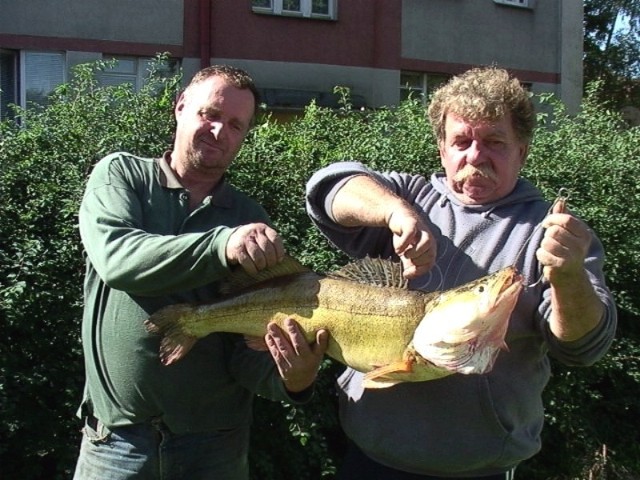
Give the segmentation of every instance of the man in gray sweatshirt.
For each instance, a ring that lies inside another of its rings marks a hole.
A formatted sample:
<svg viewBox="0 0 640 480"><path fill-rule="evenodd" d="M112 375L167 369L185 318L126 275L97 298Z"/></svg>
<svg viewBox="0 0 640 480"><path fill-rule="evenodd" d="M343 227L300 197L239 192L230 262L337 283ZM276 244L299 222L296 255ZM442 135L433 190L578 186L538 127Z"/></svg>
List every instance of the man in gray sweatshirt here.
<svg viewBox="0 0 640 480"><path fill-rule="evenodd" d="M616 308L603 276L603 246L586 224L569 212L561 201L551 206L531 183L520 177L533 134L535 115L528 92L504 70L492 68L474 69L452 79L434 94L428 112L437 139L444 173L433 174L429 180L419 175L374 172L358 162L338 162L315 173L307 185L307 209L316 226L339 248L355 257L374 256L399 258L412 288L428 291L451 288L513 264L524 276L525 286L512 315L506 337L507 350L500 353L491 372L483 375L454 375L427 382L400 384L387 389L369 390L362 388L362 374L348 368L339 379L341 424L351 443L338 479L440 479L444 478L511 479L518 464L539 451L543 418L542 392L550 376L549 355L569 365L591 365L604 355L615 337Z"/></svg>

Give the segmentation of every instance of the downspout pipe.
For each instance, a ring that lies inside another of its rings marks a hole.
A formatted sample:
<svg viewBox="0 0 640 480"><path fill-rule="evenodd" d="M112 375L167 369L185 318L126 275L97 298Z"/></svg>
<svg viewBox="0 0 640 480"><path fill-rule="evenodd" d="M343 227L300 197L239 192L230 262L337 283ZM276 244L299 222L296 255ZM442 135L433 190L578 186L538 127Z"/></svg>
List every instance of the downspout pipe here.
<svg viewBox="0 0 640 480"><path fill-rule="evenodd" d="M211 57L211 15L212 11L211 4L211 0L199 0L199 35L200 67L204 68L210 65Z"/></svg>

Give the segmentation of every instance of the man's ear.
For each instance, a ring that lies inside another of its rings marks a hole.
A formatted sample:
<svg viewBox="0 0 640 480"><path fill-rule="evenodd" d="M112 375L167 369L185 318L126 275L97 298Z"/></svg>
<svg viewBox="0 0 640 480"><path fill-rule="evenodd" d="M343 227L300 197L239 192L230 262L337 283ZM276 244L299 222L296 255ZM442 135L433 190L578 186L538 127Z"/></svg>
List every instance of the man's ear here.
<svg viewBox="0 0 640 480"><path fill-rule="evenodd" d="M522 169L525 165L528 154L529 153L530 145L526 143L525 143L521 145L520 150L520 166Z"/></svg>
<svg viewBox="0 0 640 480"><path fill-rule="evenodd" d="M177 118L179 114L184 108L185 104L185 95L183 91L179 96L175 104L174 110L174 114Z"/></svg>
<svg viewBox="0 0 640 480"><path fill-rule="evenodd" d="M438 144L438 148L440 159L441 164L444 168L444 141L439 141Z"/></svg>

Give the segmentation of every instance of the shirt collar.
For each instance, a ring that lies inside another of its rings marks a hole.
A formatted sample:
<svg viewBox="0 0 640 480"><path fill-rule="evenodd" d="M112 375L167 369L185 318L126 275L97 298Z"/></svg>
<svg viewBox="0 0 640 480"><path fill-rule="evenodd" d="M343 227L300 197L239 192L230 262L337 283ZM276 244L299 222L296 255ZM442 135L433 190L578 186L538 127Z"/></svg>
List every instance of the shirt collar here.
<svg viewBox="0 0 640 480"><path fill-rule="evenodd" d="M157 160L160 168L160 184L165 187L171 189L183 189L185 188L181 183L170 166L171 151L167 151ZM231 208L233 205L231 187L224 176L221 181L214 189L209 198L211 205L220 207Z"/></svg>

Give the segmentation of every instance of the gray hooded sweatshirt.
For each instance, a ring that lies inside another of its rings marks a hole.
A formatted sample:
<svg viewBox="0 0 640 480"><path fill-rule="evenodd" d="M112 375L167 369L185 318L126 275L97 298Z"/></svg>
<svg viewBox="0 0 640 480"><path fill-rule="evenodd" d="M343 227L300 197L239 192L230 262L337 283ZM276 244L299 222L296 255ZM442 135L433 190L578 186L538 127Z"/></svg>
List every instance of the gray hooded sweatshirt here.
<svg viewBox="0 0 640 480"><path fill-rule="evenodd" d="M514 264L524 277L525 285L511 318L506 338L508 350L501 351L490 373L482 375L455 374L433 381L401 384L385 389L362 389L362 373L349 368L339 378L341 424L347 436L372 459L387 466L412 473L455 478L496 474L506 471L539 451L544 417L541 395L550 375L549 355L568 365L581 366L593 364L606 353L613 339L616 326L616 308L602 271L604 254L601 242L594 236L585 263L589 278L606 309L599 326L576 342L560 342L551 334L548 323L551 312L551 290L546 280L531 286L540 278L541 268L534 254L545 231L539 226L551 206L531 183L521 178L510 194L495 203L469 206L460 203L448 188L443 174L434 174L430 181L419 175L374 172L356 162L341 162L315 172L307 186L307 209L312 220L333 244L353 257L374 256L395 257L390 230L383 228L352 228L336 225L330 214L333 197L347 178L355 174L369 174L414 206L437 239L437 264L429 273L410 282L410 288L431 291L449 289Z"/></svg>

